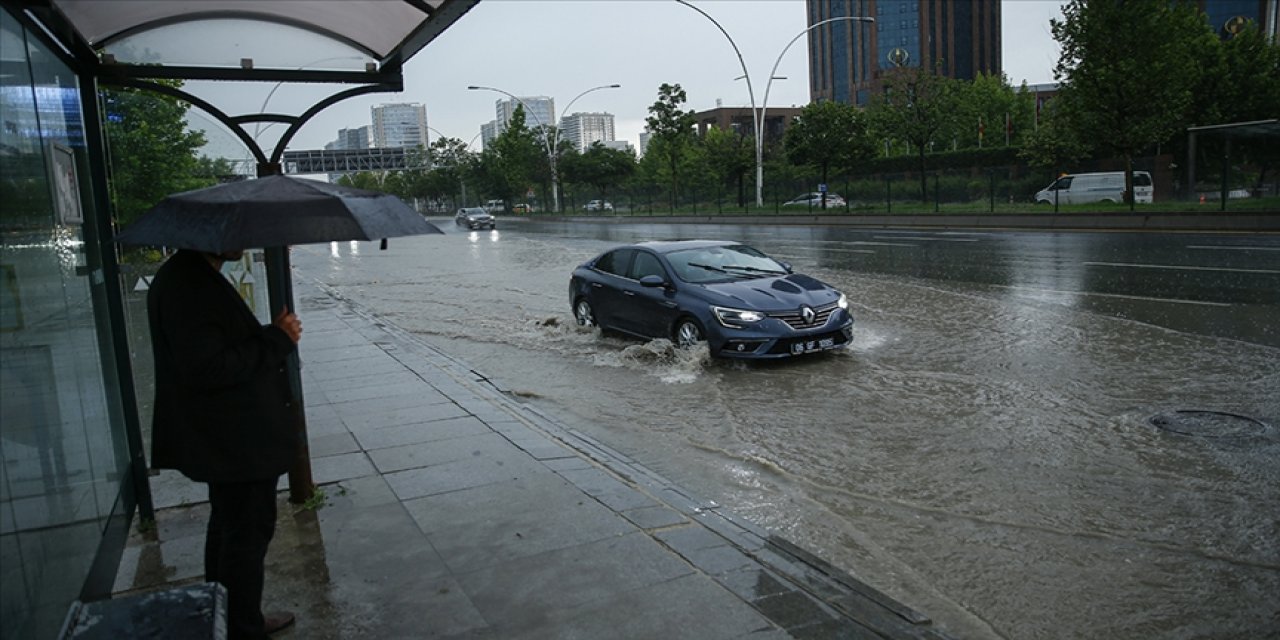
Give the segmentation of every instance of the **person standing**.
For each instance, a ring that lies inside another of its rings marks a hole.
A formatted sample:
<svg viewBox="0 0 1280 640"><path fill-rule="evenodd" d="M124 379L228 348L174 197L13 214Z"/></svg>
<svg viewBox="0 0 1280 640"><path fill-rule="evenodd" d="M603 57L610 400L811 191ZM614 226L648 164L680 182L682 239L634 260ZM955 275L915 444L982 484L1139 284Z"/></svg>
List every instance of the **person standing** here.
<svg viewBox="0 0 1280 640"><path fill-rule="evenodd" d="M228 596L228 637L234 640L259 640L293 623L295 617L288 611L264 615L261 609L267 547L274 534L276 517L276 486L293 461L297 450L294 399L284 364L301 338L301 321L285 307L269 325L262 325L220 270L225 261L241 259L242 251L216 254L180 249L159 268L148 291L148 316L155 363L156 386L152 430L152 468L177 470L193 481L207 483L211 514L206 532L205 580L223 584Z"/></svg>

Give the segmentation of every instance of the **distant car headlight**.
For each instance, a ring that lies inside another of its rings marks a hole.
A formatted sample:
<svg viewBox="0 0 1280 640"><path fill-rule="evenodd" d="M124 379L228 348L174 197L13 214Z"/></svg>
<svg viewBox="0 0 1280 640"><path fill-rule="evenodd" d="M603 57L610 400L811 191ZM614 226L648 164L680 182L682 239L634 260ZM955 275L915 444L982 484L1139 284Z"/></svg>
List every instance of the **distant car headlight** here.
<svg viewBox="0 0 1280 640"><path fill-rule="evenodd" d="M745 324L755 323L765 318L765 314L757 311L743 310L713 306L712 309L721 323L726 326L735 327Z"/></svg>
<svg viewBox="0 0 1280 640"><path fill-rule="evenodd" d="M847 297L845 294L841 293L839 298L837 302L837 306L842 309L847 309L849 305Z"/></svg>

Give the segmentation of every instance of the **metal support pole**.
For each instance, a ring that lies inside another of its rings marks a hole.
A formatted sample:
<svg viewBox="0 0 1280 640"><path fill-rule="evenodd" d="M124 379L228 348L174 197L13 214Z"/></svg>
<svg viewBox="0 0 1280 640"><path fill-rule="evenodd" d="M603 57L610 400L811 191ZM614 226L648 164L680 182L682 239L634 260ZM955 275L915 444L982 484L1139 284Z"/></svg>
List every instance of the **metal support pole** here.
<svg viewBox="0 0 1280 640"><path fill-rule="evenodd" d="M93 201L93 224L84 225L85 244L94 246L101 259L100 270L91 271L91 278L100 277L110 335L102 344L110 346L111 355L104 354L103 371L114 368L115 376L105 376L110 392L119 398L129 457L129 474L139 515L143 521L154 521L155 517L132 368L130 358L119 265L116 257L111 219L112 206L106 169L105 133L103 129L96 80L81 75L80 90L86 151L89 158L90 197ZM98 288L90 281L91 290Z"/></svg>
<svg viewBox="0 0 1280 640"><path fill-rule="evenodd" d="M300 371L301 367L300 359L296 350L289 357L286 363L286 369L293 397L294 426L297 442L297 452L294 463L288 473L291 503L300 504L311 498L316 489L313 482L305 413L305 403L303 395ZM288 247L269 247L264 250L268 284L269 312L272 318L285 308L295 311ZM263 163L257 167L258 178L281 174L281 166L277 163Z"/></svg>

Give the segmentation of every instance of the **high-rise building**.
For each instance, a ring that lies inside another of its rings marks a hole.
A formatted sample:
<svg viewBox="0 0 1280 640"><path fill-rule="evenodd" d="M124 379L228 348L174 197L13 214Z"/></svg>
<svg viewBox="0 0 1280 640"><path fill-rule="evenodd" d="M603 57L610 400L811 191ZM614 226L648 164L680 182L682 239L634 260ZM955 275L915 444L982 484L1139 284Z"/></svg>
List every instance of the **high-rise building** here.
<svg viewBox="0 0 1280 640"><path fill-rule="evenodd" d="M371 128L368 124L362 127L339 129L337 139L325 146L326 149L339 150L364 149L370 147L370 134Z"/></svg>
<svg viewBox="0 0 1280 640"><path fill-rule="evenodd" d="M499 134L499 121L495 120L482 124L480 133L481 137L482 148L488 148L492 142Z"/></svg>
<svg viewBox="0 0 1280 640"><path fill-rule="evenodd" d="M498 100L495 104L496 118L498 122L498 133L505 131L508 123L513 115L517 106L524 106L526 127L533 129L552 126L556 123L555 114L554 99L546 96L536 96L534 97L519 97L515 100L509 99Z"/></svg>
<svg viewBox="0 0 1280 640"><path fill-rule="evenodd" d="M1255 21L1263 33L1269 35L1273 41L1280 35L1277 24L1280 19L1280 3L1276 0L1198 0L1198 6L1205 14L1209 25L1224 39L1231 37L1241 29L1249 21Z"/></svg>
<svg viewBox="0 0 1280 640"><path fill-rule="evenodd" d="M372 107L372 121L373 143L374 147L404 147L408 148L425 147L428 139L425 107L419 103L389 103Z"/></svg>
<svg viewBox="0 0 1280 640"><path fill-rule="evenodd" d="M839 17L874 17L876 22L844 20L827 24L811 31L809 41L811 100L830 100L863 105L873 93L880 90L883 73L898 67L927 67L952 78L973 80L979 73L1002 74L1000 0L807 0L808 25Z"/></svg>
<svg viewBox="0 0 1280 640"><path fill-rule="evenodd" d="M564 117L560 124L560 133L561 139L570 141L580 154L596 142L606 142L615 140L614 116L609 113L586 113L580 112Z"/></svg>

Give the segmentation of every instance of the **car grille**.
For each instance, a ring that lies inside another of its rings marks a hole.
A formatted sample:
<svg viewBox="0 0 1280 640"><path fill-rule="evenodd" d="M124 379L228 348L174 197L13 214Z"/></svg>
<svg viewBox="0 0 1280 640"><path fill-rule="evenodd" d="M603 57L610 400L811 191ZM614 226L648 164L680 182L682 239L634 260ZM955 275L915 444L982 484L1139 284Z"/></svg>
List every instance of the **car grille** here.
<svg viewBox="0 0 1280 640"><path fill-rule="evenodd" d="M799 330L804 330L811 329L823 326L828 322L830 317L837 307L837 303L833 303L823 306L814 308L815 314L813 323L806 323L799 310L770 313L768 315L786 322L792 329Z"/></svg>

